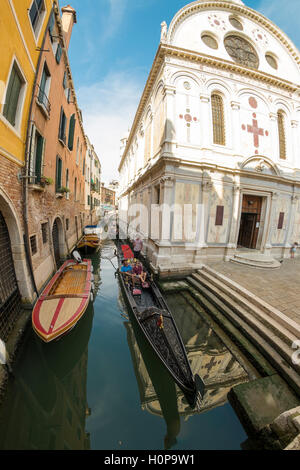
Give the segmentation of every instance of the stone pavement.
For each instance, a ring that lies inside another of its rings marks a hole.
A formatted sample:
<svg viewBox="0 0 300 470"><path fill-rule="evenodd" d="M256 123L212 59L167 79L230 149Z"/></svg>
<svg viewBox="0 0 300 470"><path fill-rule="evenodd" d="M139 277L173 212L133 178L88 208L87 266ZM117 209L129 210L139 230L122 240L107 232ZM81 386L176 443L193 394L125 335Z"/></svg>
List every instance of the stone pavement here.
<svg viewBox="0 0 300 470"><path fill-rule="evenodd" d="M213 269L236 282L280 311L299 324L300 324L300 257L293 259L284 259L279 269L262 269L245 266L230 262L221 261L205 263Z"/></svg>

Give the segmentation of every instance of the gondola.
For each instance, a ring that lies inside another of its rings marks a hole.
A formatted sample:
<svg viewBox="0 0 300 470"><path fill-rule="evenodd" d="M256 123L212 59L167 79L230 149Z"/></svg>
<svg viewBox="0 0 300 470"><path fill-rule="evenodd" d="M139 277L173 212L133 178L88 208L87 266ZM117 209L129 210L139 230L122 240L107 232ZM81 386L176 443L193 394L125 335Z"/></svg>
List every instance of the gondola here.
<svg viewBox="0 0 300 470"><path fill-rule="evenodd" d="M150 275L148 273L144 287L142 284L133 286L128 276L120 271L123 264L123 260L133 258L133 254L128 244L119 240L116 244L117 248L115 253L118 259L118 274L121 286L127 303L131 312L134 316L135 320L154 351L185 395L190 406L194 408L199 401L203 398L204 390L204 384L201 378L197 375L193 375L183 342L173 317L160 291Z"/></svg>

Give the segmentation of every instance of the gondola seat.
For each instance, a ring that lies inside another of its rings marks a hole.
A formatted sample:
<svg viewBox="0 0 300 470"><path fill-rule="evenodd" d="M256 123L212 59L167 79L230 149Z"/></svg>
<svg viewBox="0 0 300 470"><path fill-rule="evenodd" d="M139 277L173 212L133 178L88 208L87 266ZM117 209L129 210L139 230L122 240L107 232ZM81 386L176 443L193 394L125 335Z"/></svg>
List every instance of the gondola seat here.
<svg viewBox="0 0 300 470"><path fill-rule="evenodd" d="M140 301L141 299L142 292L141 290L137 288L133 288L132 293L134 297L138 297L139 299Z"/></svg>

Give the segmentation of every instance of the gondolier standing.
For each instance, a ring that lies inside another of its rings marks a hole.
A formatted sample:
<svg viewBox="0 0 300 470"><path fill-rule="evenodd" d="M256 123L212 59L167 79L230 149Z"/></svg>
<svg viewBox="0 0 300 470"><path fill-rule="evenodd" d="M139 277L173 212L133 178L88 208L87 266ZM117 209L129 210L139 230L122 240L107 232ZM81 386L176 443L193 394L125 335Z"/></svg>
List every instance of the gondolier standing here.
<svg viewBox="0 0 300 470"><path fill-rule="evenodd" d="M137 259L139 259L140 254L143 247L143 243L139 235L138 235L134 241L133 244L134 257Z"/></svg>

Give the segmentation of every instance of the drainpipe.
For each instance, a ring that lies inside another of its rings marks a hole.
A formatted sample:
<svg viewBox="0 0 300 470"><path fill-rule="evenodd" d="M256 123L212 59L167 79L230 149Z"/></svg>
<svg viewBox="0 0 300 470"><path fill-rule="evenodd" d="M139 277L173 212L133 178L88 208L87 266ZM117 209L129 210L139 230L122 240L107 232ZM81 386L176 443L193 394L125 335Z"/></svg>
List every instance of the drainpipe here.
<svg viewBox="0 0 300 470"><path fill-rule="evenodd" d="M27 130L25 146L25 160L24 173L26 173L22 176L23 182L23 192L22 196L23 211L23 215L25 234L24 238L25 244L25 250L31 277L34 289L38 298L39 294L35 280L29 237L28 212L28 189L29 169L29 165L31 142L32 132L31 132L33 120L32 119L32 112L37 82L37 78L40 66L45 42L48 31L49 26L52 12L55 15L54 8L53 8L48 20L42 43L37 65L32 94L30 106L27 126Z"/></svg>

